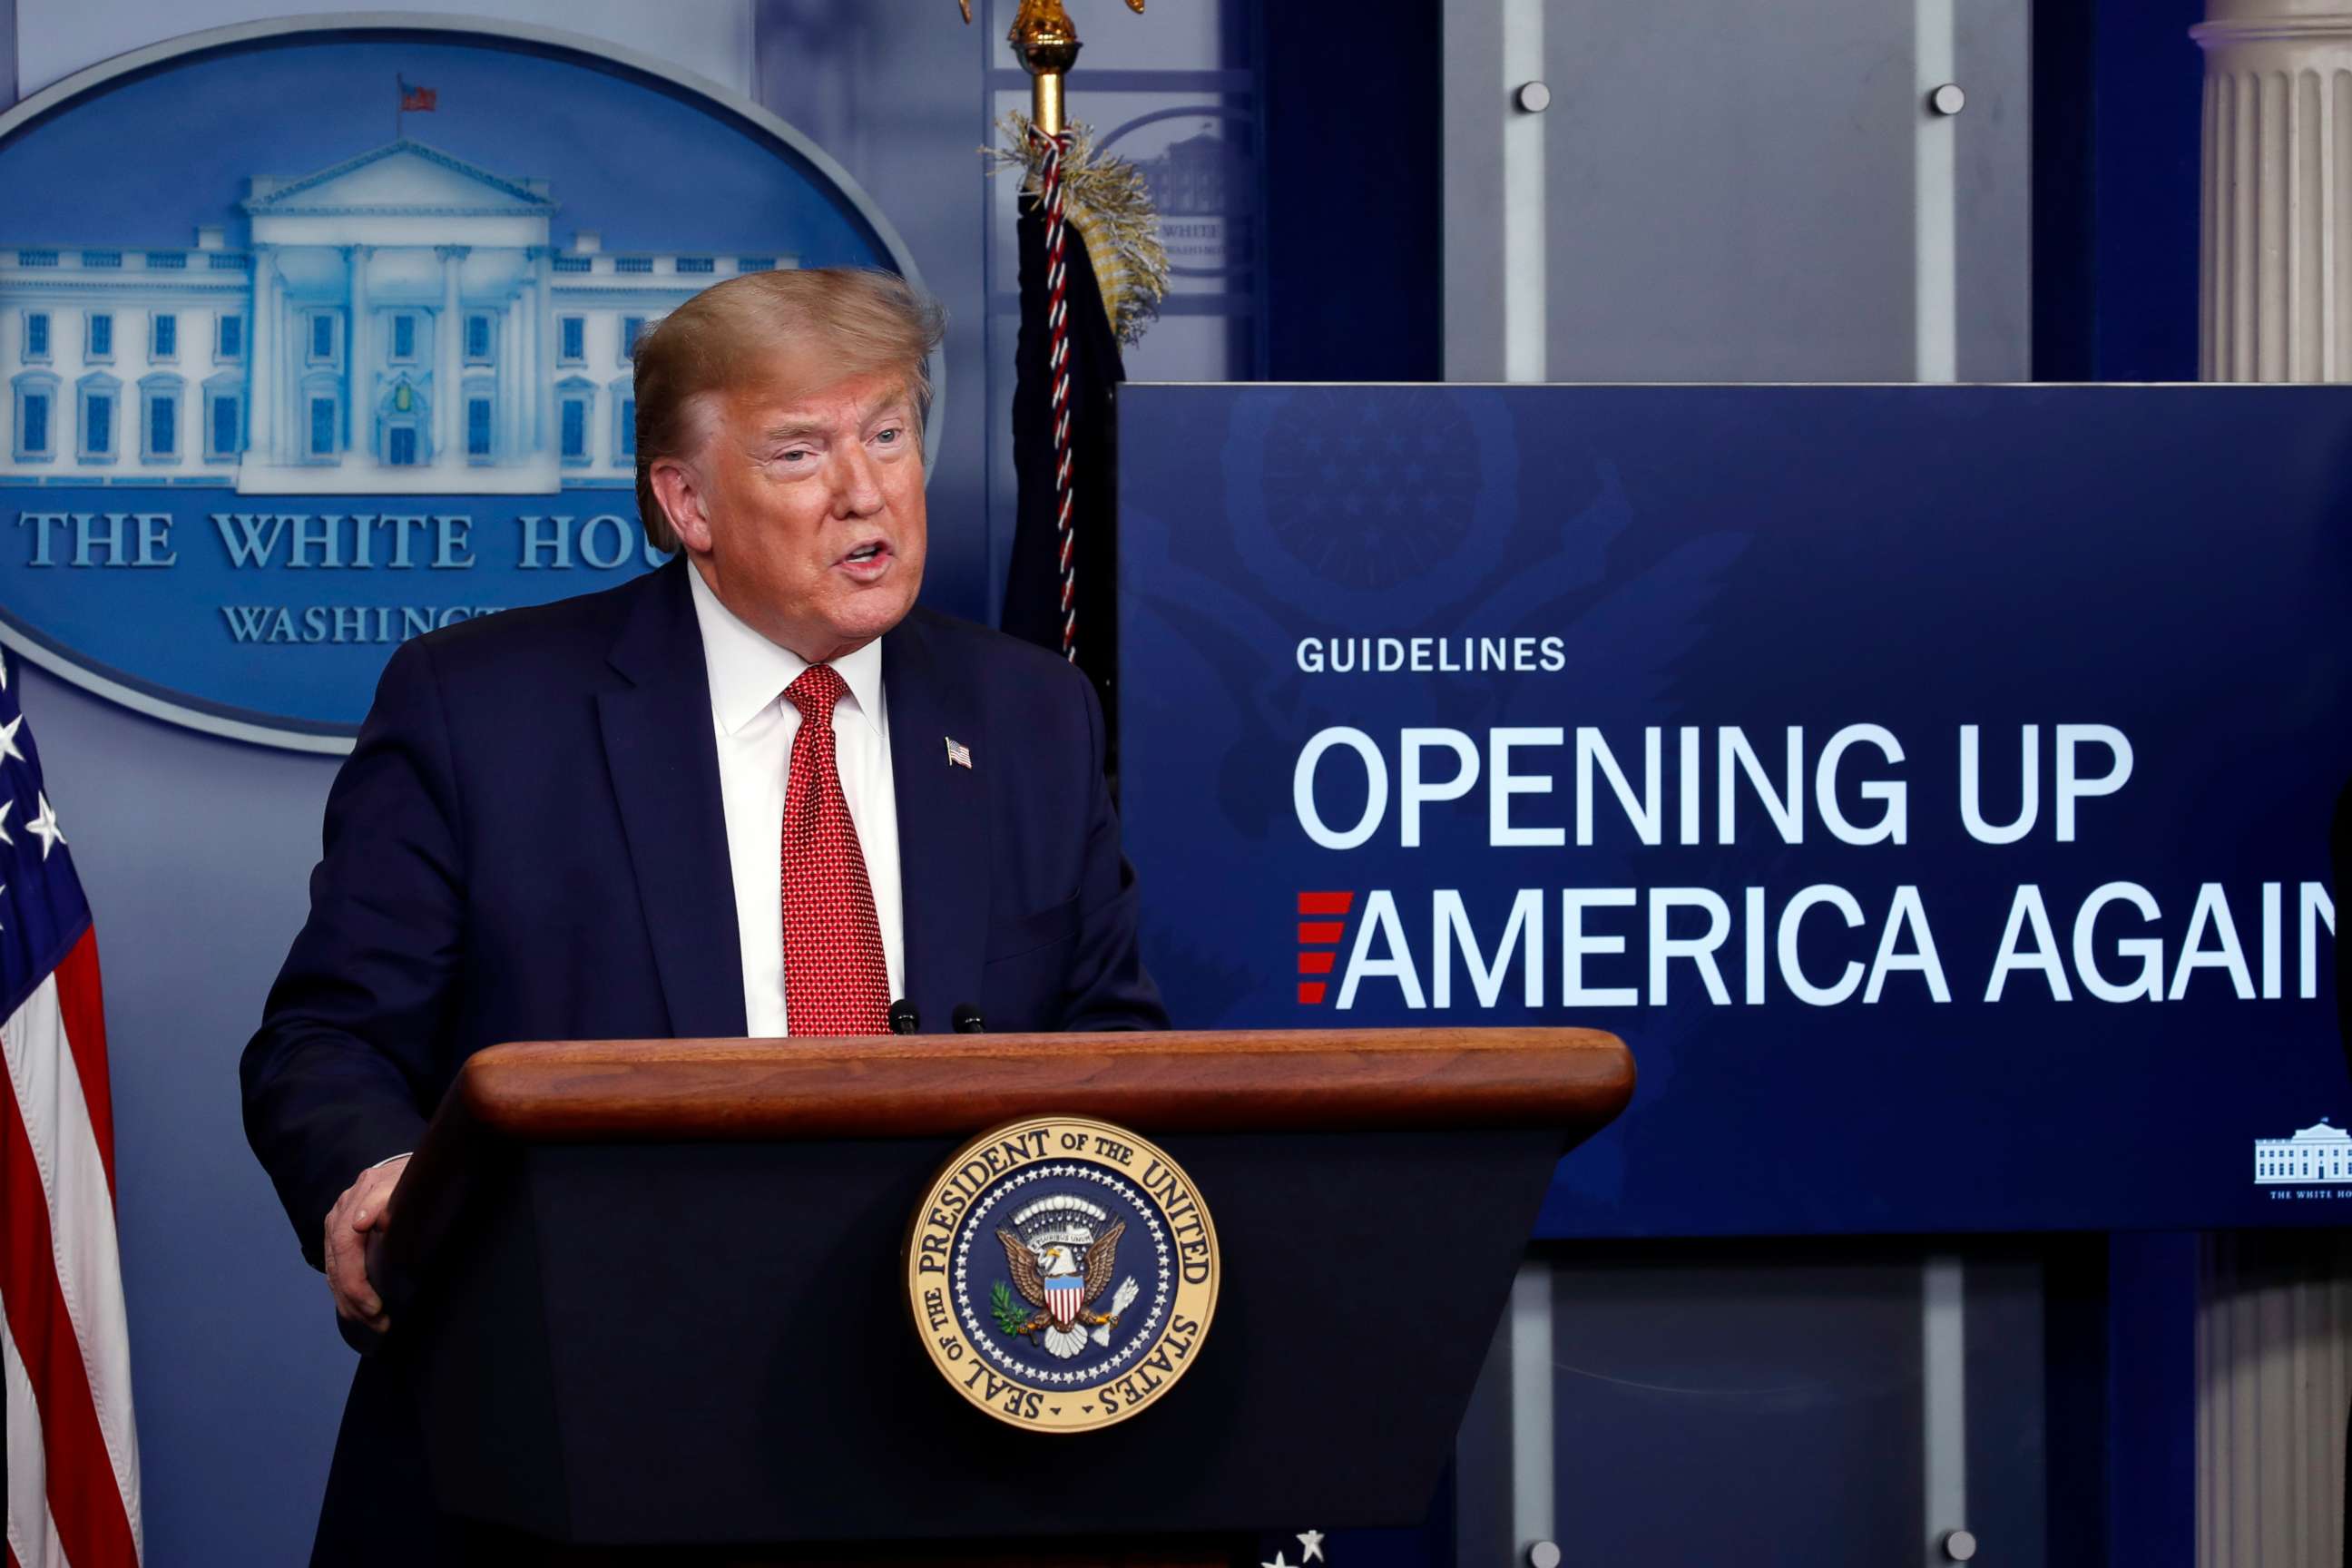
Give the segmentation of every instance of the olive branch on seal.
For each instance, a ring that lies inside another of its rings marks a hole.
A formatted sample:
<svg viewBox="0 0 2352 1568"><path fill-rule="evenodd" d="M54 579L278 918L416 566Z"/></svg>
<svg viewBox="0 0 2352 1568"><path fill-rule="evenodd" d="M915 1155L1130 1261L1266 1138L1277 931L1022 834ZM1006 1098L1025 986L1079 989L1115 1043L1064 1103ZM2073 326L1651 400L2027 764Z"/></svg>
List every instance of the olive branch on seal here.
<svg viewBox="0 0 2352 1568"><path fill-rule="evenodd" d="M1014 1304L1008 1283L1001 1279L993 1285L991 1295L991 1311L1000 1332L1009 1335L1016 1333L1028 1320L1030 1314Z"/></svg>

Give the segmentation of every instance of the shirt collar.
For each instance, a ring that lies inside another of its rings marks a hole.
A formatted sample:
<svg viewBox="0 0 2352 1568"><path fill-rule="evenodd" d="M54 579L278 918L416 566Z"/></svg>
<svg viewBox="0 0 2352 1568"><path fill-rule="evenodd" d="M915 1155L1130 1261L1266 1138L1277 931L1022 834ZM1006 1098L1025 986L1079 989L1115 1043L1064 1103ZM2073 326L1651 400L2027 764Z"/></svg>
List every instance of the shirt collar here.
<svg viewBox="0 0 2352 1568"><path fill-rule="evenodd" d="M691 561L685 565L701 637L714 718L723 733L732 736L782 699L785 689L810 666L802 657L769 640L723 605ZM853 653L830 662L848 688L849 700L879 737L883 735L883 692L880 638L873 639Z"/></svg>

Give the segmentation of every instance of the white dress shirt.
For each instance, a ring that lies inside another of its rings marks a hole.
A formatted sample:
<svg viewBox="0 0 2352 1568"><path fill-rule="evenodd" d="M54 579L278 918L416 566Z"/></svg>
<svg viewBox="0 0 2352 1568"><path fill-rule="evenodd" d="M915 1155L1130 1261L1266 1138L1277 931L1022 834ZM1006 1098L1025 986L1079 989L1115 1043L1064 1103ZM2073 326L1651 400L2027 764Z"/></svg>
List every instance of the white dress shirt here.
<svg viewBox="0 0 2352 1568"><path fill-rule="evenodd" d="M706 662L740 938L747 1034L756 1038L787 1034L782 910L782 826L792 750L802 715L782 692L809 666L806 660L764 637L724 606L690 563L688 573ZM903 922L897 819L879 639L832 663L849 689L832 714L838 773L871 884L891 996L904 995Z"/></svg>

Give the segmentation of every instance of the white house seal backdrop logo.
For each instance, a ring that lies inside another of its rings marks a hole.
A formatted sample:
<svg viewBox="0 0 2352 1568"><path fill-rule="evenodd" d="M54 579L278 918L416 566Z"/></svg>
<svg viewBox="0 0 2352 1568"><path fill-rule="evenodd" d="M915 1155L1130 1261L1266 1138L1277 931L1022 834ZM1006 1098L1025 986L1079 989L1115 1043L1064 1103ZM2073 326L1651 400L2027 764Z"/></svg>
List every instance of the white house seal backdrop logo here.
<svg viewBox="0 0 2352 1568"><path fill-rule="evenodd" d="M659 563L635 514L634 353L642 332L696 291L743 274L835 264L917 272L879 211L823 152L757 105L597 41L452 17L375 18L362 29L326 17L194 35L94 67L0 114L0 640L66 679L140 711L221 735L310 752L347 752L386 659L401 641L468 619L609 585Z"/></svg>
<svg viewBox="0 0 2352 1568"><path fill-rule="evenodd" d="M1213 1313L1221 1268L1213 1226L1192 1180L1164 1152L1123 1128L1080 1117L1039 1117L994 1128L956 1151L918 1210L907 1249L907 1280L917 1329L935 1366L965 1398L1003 1422L1037 1431L1084 1431L1124 1421L1162 1398L1196 1360Z"/></svg>

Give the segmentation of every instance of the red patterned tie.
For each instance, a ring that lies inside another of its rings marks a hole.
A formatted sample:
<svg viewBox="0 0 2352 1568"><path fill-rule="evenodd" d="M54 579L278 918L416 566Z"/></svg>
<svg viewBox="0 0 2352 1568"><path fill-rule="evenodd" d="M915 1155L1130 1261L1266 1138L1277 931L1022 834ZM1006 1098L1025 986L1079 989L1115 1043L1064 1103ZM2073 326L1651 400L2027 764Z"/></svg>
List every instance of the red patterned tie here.
<svg viewBox="0 0 2352 1568"><path fill-rule="evenodd" d="M787 1032L793 1037L887 1035L888 977L877 913L865 860L838 774L832 717L847 684L833 668L820 664L809 667L783 693L801 712L801 722L792 748L782 823L782 883Z"/></svg>

